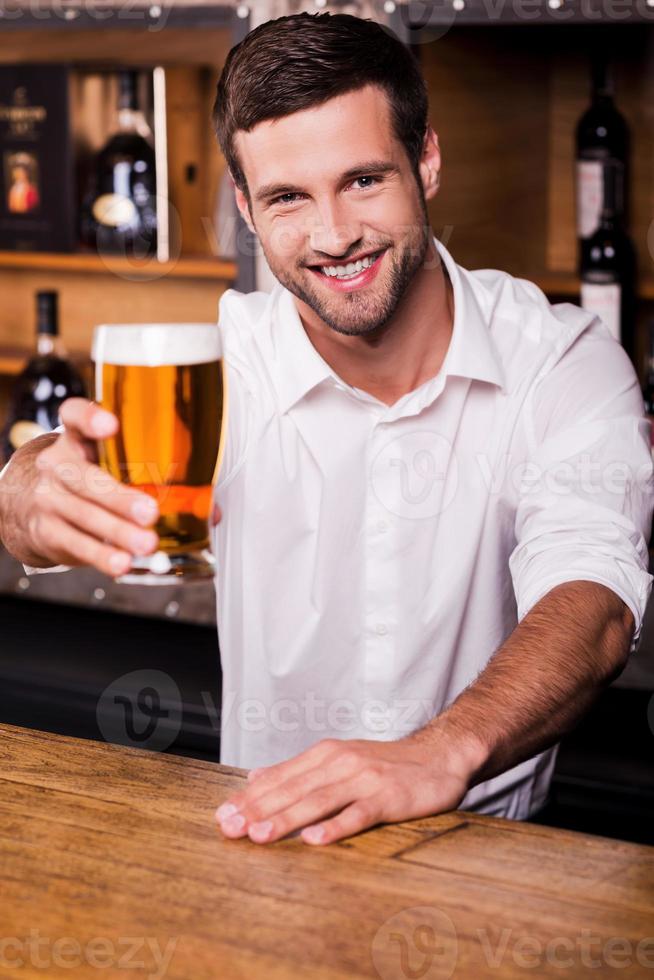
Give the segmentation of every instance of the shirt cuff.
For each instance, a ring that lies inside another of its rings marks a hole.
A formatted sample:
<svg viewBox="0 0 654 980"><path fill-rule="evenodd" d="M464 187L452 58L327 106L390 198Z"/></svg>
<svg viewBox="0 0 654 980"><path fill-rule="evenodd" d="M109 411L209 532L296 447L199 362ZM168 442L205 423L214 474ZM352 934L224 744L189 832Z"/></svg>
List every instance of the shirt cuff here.
<svg viewBox="0 0 654 980"><path fill-rule="evenodd" d="M59 565L48 567L35 567L23 564L26 575L30 575L57 572L63 572L71 570L71 566Z"/></svg>
<svg viewBox="0 0 654 980"><path fill-rule="evenodd" d="M596 582L612 590L629 608L634 618L634 630L629 653L633 653L638 647L640 640L644 615L654 579L649 572L631 567L627 574L620 566L620 562L608 560L602 562L594 561L592 567L585 567L580 559L578 567L571 563L566 570L538 578L531 588L522 590L518 604L518 621L522 620L533 607L550 591L558 585L579 580Z"/></svg>

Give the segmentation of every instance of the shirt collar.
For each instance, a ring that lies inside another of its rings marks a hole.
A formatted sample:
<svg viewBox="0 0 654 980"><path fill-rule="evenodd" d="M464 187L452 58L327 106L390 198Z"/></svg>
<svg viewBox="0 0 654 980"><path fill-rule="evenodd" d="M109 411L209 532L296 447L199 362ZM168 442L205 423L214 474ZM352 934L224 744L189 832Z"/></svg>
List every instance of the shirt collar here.
<svg viewBox="0 0 654 980"><path fill-rule="evenodd" d="M489 328L491 309L484 287L473 279L470 273L457 264L445 246L434 236L434 244L444 263L453 287L454 320L451 340L442 366L437 376L420 387L419 392L427 388L426 395L437 379L439 392L448 376L458 376L487 382L505 388L505 377L503 367ZM278 282L273 289L272 328L273 368L280 407L283 414L324 380L329 379L338 387L352 390L321 356L309 340L296 307L293 294Z"/></svg>
<svg viewBox="0 0 654 980"><path fill-rule="evenodd" d="M335 384L345 388L348 387L317 351L307 336L296 306L293 294L280 284L273 287L277 297L273 307L272 321L273 345L275 353L275 362L274 369L281 412L284 413L325 379L331 378Z"/></svg>
<svg viewBox="0 0 654 980"><path fill-rule="evenodd" d="M445 376L459 376L491 383L503 388L507 385L499 352L491 334L490 323L493 313L492 296L472 273L457 264L448 249L434 236L434 244L441 256L453 286L454 321L451 340L440 372Z"/></svg>

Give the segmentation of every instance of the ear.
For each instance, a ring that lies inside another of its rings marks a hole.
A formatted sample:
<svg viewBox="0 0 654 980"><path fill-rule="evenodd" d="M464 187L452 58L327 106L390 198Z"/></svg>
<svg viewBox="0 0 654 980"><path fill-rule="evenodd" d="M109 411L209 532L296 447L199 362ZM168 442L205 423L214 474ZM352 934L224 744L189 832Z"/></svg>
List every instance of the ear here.
<svg viewBox="0 0 654 980"><path fill-rule="evenodd" d="M234 186L235 200L239 211L243 219L252 233L257 234L251 218L248 201L245 195L234 182L230 173L230 177Z"/></svg>
<svg viewBox="0 0 654 980"><path fill-rule="evenodd" d="M438 137L430 124L428 124L425 135L421 160L419 166L425 197L428 200L434 197L438 191L440 181L441 159Z"/></svg>

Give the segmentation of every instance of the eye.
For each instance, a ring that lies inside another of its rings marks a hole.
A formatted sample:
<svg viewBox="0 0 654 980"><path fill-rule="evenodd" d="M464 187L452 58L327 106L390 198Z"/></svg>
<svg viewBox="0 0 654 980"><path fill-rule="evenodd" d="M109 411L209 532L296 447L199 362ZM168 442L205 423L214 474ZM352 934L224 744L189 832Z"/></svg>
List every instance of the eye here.
<svg viewBox="0 0 654 980"><path fill-rule="evenodd" d="M301 195L295 192L289 192L278 196L271 201L272 204L276 204L280 203L285 204L294 203L294 201L289 199L297 198Z"/></svg>
<svg viewBox="0 0 654 980"><path fill-rule="evenodd" d="M371 181L374 183L380 183L380 178L374 176L368 175L363 175L354 179L356 184L357 181ZM368 187L372 186L371 184L367 184Z"/></svg>

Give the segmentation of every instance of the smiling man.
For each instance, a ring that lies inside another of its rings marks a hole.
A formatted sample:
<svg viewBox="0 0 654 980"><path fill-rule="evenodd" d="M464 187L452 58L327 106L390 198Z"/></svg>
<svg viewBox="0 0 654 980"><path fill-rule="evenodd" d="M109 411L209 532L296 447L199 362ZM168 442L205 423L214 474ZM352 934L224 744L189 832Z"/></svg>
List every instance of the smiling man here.
<svg viewBox="0 0 654 980"><path fill-rule="evenodd" d="M384 821L401 821L460 807L522 820L534 814L546 801L558 743L623 667L636 646L650 589L646 541L652 517L652 464L637 375L602 322L570 304L552 305L535 285L497 270L466 271L430 231L426 202L437 194L442 161L437 136L428 122L426 88L411 54L380 25L345 15L301 14L264 23L231 51L218 85L214 118L241 214L259 240L277 283L271 293L226 291L219 304L229 375L228 432L215 500L222 517L215 529L218 618L223 674L221 762L250 769L247 787L220 805L216 814L223 834L266 844L298 831L306 843L325 844ZM15 555L32 566L87 562L116 575L135 553L155 550L149 497L123 487L96 495L92 480L69 481L66 463L92 474L94 441L115 431L117 420L92 404L72 399L61 408L66 432L37 439L16 454L2 481L25 492L0 495L3 538ZM52 491L38 494L39 473L47 473Z"/></svg>

